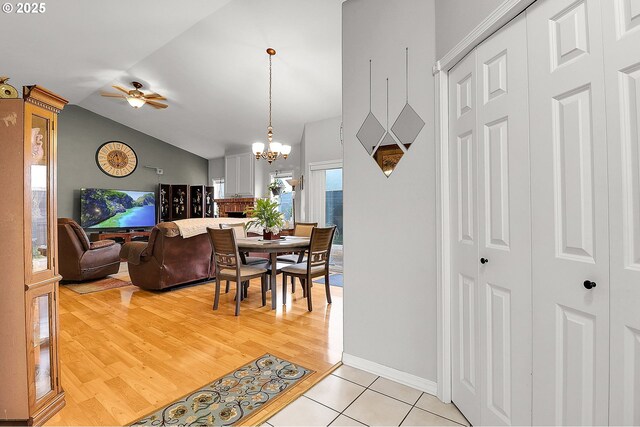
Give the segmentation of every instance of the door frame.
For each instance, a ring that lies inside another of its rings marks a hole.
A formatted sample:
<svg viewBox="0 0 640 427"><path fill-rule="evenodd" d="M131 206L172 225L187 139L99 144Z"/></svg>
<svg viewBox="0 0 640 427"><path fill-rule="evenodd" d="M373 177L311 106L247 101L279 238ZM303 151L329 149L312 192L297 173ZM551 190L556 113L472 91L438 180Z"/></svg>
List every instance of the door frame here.
<svg viewBox="0 0 640 427"><path fill-rule="evenodd" d="M505 0L486 18L482 21L463 39L443 57L434 64L432 71L434 78L435 97L436 101L435 110L436 169L436 219L437 243L437 398L446 403L450 403L452 390L451 349L451 267L450 239L451 235L450 212L449 152L448 79L450 70L463 58L481 43L521 13L537 0Z"/></svg>

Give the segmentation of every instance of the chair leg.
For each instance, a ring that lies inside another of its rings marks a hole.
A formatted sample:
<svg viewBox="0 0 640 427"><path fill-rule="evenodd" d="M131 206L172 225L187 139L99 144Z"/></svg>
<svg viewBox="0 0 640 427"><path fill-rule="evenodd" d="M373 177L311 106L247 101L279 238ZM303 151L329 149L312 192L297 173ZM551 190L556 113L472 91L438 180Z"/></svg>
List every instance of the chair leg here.
<svg viewBox="0 0 640 427"><path fill-rule="evenodd" d="M218 309L220 293L220 280L216 280L216 284L214 298L213 310L217 310Z"/></svg>
<svg viewBox="0 0 640 427"><path fill-rule="evenodd" d="M250 282L249 281L245 281L244 283L243 290L243 299L248 297L248 290Z"/></svg>
<svg viewBox="0 0 640 427"><path fill-rule="evenodd" d="M308 277L305 279L305 283L307 290L307 297L308 307L308 311L312 312L312 302L311 283L311 279L312 278Z"/></svg>
<svg viewBox="0 0 640 427"><path fill-rule="evenodd" d="M236 303L235 316L238 316L240 311L240 304L242 297L242 283L238 280L236 283Z"/></svg>
<svg viewBox="0 0 640 427"><path fill-rule="evenodd" d="M327 303L330 304L332 303L331 294L330 292L329 273L325 274L325 288L327 300Z"/></svg>
<svg viewBox="0 0 640 427"><path fill-rule="evenodd" d="M230 289L230 282L231 281L227 280L226 281L225 293L229 293Z"/></svg>
<svg viewBox="0 0 640 427"><path fill-rule="evenodd" d="M291 292L294 293L295 293L295 277L293 276L291 276L291 284L292 282L291 289L292 289Z"/></svg>
<svg viewBox="0 0 640 427"><path fill-rule="evenodd" d="M283 305L286 305L287 293L287 277L286 273L283 273L282 280L282 287L283 287L282 291Z"/></svg>
<svg viewBox="0 0 640 427"><path fill-rule="evenodd" d="M267 281L266 276L264 273L261 277L261 290L262 304L263 308L266 304L266 295Z"/></svg>

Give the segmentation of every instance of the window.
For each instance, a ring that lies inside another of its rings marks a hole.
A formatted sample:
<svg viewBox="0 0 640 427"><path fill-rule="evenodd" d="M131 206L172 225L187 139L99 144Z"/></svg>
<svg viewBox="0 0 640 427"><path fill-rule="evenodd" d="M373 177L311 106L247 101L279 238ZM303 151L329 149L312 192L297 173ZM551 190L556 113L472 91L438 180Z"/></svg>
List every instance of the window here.
<svg viewBox="0 0 640 427"><path fill-rule="evenodd" d="M219 199L224 198L224 180L225 179L222 178L218 179L213 179L214 194L214 198L218 198Z"/></svg>
<svg viewBox="0 0 640 427"><path fill-rule="evenodd" d="M293 178L293 171L281 172L277 171L270 174L270 184L278 181L281 185L280 192L274 191L270 191L272 201L275 200L280 204L279 211L283 214L285 221L292 221L293 201L293 190L288 181Z"/></svg>
<svg viewBox="0 0 640 427"><path fill-rule="evenodd" d="M212 179L214 190L214 196L213 194L214 199L220 199L224 198L224 178L220 178L218 179ZM214 203L214 217L219 217L219 210L218 203Z"/></svg>

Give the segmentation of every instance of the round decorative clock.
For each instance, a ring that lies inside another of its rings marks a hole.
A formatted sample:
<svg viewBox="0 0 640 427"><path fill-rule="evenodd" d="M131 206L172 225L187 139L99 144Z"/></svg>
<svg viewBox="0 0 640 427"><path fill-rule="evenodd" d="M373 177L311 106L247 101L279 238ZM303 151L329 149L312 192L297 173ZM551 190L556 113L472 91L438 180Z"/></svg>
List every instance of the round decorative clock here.
<svg viewBox="0 0 640 427"><path fill-rule="evenodd" d="M116 141L110 141L101 145L96 152L96 162L99 168L106 174L113 177L120 178L131 175L136 169L138 161L135 151L128 145L122 142Z"/></svg>

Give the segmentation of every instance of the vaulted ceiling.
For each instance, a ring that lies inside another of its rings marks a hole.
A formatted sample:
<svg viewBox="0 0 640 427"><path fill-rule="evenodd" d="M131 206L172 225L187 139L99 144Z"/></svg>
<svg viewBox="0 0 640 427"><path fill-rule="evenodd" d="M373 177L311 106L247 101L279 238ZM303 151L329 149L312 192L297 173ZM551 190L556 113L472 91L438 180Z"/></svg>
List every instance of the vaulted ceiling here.
<svg viewBox="0 0 640 427"><path fill-rule="evenodd" d="M10 76L13 86L37 83L65 97L75 104L206 158L220 157L229 148L265 139L268 114L268 57L266 47L274 47L278 53L273 59L273 115L274 139L286 144L295 144L300 141L304 123L341 115L341 0L111 0L107 1L57 0L48 3L46 13L39 15L0 14L0 29L5 36L0 48L0 74ZM134 110L122 99L100 97L99 93L114 84L128 87L133 80L143 83L146 89L166 95L169 108L159 111L146 106Z"/></svg>

